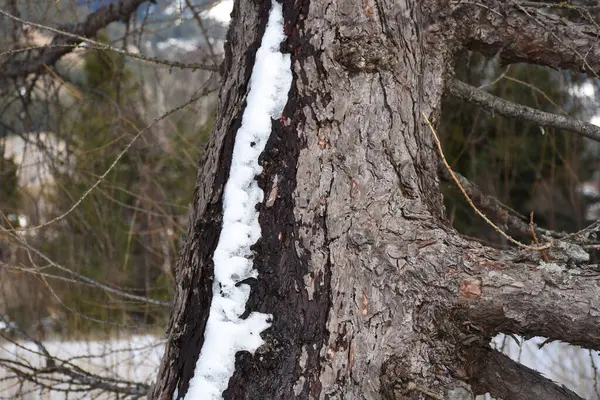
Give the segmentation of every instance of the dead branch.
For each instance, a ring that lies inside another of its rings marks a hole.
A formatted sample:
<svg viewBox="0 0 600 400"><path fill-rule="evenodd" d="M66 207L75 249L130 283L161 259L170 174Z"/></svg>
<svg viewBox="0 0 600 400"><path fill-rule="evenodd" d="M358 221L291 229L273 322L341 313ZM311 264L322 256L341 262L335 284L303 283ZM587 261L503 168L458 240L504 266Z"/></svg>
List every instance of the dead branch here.
<svg viewBox="0 0 600 400"><path fill-rule="evenodd" d="M14 20L53 31L56 35L49 47L41 50L36 57L26 62L18 58L14 58L4 64L0 70L0 76L4 78L10 78L23 77L35 73L39 74L44 72L46 66L54 65L61 57L70 52L87 38L92 38L96 36L97 32L113 22L120 21L127 21L137 8L148 0L122 0L118 3L103 7L88 15L85 21L77 24L64 25L56 29L25 21L4 11L0 10L4 15ZM166 63L162 60L131 54L123 50L118 52L148 61ZM194 67L216 71L218 66L195 65ZM113 47L93 42L99 47L115 51ZM182 67L185 65L178 63L172 63L174 67Z"/></svg>
<svg viewBox="0 0 600 400"><path fill-rule="evenodd" d="M5 228L0 226L0 232L4 232L13 240L21 246L41 258L53 267L86 284L96 287L109 293L121 296L124 298L131 300L163 307L169 307L171 303L133 294L132 294L120 289L95 280L90 278L53 261L47 256L36 248L25 241L18 235Z"/></svg>
<svg viewBox="0 0 600 400"><path fill-rule="evenodd" d="M448 93L455 97L477 105L502 116L522 119L530 121L546 127L551 127L568 130L579 134L583 136L600 142L600 127L578 120L572 119L559 115L541 111L505 100L490 94L458 80L455 79L450 81L447 87Z"/></svg>
<svg viewBox="0 0 600 400"><path fill-rule="evenodd" d="M422 113L434 137L434 140L438 148L440 156L442 159L443 164L450 176L457 186L475 213L478 215L499 234L510 242L521 248L530 250L539 251L544 250L550 247L551 243L546 243L541 246L531 246L518 241L506 233L492 221L480 210L477 207L473 202L471 198L451 168L444 154L441 142L431 123L424 113Z"/></svg>
<svg viewBox="0 0 600 400"><path fill-rule="evenodd" d="M50 354L44 345L39 341L29 335L15 324L11 322L6 318L2 315L0 315L0 322L4 326L4 330L8 332L8 333L12 333L32 342L38 347L39 351L46 359L46 363L47 367L53 367L54 365L53 360Z"/></svg>
<svg viewBox="0 0 600 400"><path fill-rule="evenodd" d="M504 354L489 348L477 348L471 350L472 360L466 363L472 375L468 382L477 394L483 394L488 392L495 398L500 398L518 400L582 400L576 394L562 386L544 377L539 373L512 360Z"/></svg>

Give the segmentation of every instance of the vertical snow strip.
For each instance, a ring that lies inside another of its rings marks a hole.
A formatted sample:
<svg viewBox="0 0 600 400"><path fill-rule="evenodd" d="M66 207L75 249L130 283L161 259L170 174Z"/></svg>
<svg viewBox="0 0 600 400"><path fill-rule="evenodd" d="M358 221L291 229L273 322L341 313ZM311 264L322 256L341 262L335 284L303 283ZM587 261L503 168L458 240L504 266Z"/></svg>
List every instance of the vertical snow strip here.
<svg viewBox="0 0 600 400"><path fill-rule="evenodd" d="M264 313L253 312L245 319L240 319L250 294L250 286L238 283L245 279L259 276L253 265L251 247L262 236L255 205L263 200L264 195L254 178L263 171L257 161L263 151L271 133L272 119L281 117L292 81L290 54L282 54L279 50L281 42L285 39L283 28L284 23L282 6L273 0L266 29L256 56L250 80L250 89L240 128L236 133L229 178L225 186L223 201L223 224L218 244L213 256L214 270L213 296L204 336L204 343L187 393L184 398L188 400L213 400L222 399L222 394L235 370L235 354L239 351L255 352L258 347L264 343L259 334L269 327L272 316Z"/></svg>

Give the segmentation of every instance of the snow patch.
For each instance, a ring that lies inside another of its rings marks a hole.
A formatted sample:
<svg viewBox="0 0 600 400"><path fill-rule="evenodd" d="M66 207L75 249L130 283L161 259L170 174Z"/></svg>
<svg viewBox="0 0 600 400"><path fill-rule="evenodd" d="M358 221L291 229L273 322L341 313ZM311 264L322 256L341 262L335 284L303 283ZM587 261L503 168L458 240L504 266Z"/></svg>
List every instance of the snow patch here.
<svg viewBox="0 0 600 400"><path fill-rule="evenodd" d="M231 17L230 15L233 9L233 4L234 4L233 0L223 0L217 4L204 14L209 17L216 20L221 23L226 25L230 23Z"/></svg>
<svg viewBox="0 0 600 400"><path fill-rule="evenodd" d="M213 256L214 270L213 297L204 337L204 342L189 389L185 396L186 400L220 400L235 369L235 354L239 351L255 352L263 343L260 334L271 325L272 316L264 313L253 312L245 319L239 318L245 311L250 292L250 285L239 283L248 278L255 278L259 275L253 267L251 246L261 237L261 231L255 205L263 200L264 195L254 178L263 171L257 161L262 152L271 133L272 118L281 118L292 80L290 55L279 53L280 44L284 39L282 6L273 0L267 26L258 51L250 80L250 90L247 97L247 105L242 118L242 123L236 135L229 178L226 184L223 199L223 224L218 244Z"/></svg>
<svg viewBox="0 0 600 400"><path fill-rule="evenodd" d="M596 93L596 89L594 85L590 83L587 82L579 85L574 85L569 88L569 91L571 95L579 97L595 98Z"/></svg>
<svg viewBox="0 0 600 400"><path fill-rule="evenodd" d="M169 39L157 43L156 45L159 50L163 51L167 49L175 48L179 49L183 51L189 52L199 49L199 42L194 39L183 39L169 38Z"/></svg>

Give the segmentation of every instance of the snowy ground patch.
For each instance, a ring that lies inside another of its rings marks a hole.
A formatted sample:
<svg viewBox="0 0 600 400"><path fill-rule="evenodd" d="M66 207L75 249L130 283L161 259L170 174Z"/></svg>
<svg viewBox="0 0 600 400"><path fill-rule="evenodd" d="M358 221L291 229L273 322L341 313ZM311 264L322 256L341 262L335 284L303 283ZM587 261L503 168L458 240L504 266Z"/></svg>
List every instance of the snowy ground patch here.
<svg viewBox="0 0 600 400"><path fill-rule="evenodd" d="M241 126L236 134L229 178L226 184L223 199L223 224L218 244L213 256L214 266L213 297L204 337L204 342L189 389L185 396L186 400L206 400L221 399L235 368L235 355L239 350L254 353L263 342L260 334L269 327L272 316L263 313L253 312L245 319L239 318L244 312L250 293L250 286L238 282L258 275L253 266L251 247L262 236L255 204L262 202L264 195L255 178L262 170L257 161L264 148L271 133L272 121L281 117L292 81L290 56L279 52L281 42L285 40L282 6L273 0L267 26L257 53L250 81L250 88Z"/></svg>
<svg viewBox="0 0 600 400"><path fill-rule="evenodd" d="M147 335L140 335L104 340L76 341L44 341L43 344L51 355L101 377L146 383L156 380L156 376L164 350L164 338ZM115 393L99 391L89 392L77 392L78 385L59 384L57 380L51 380L60 376L47 375L47 378L37 377L40 383L55 389L54 391L18 378L8 369L0 368L0 399L65 400L86 399L107 400L117 398ZM6 361L10 360L37 368L43 368L46 364L46 359L39 353L39 349L34 342L21 341L13 343L0 340L0 358Z"/></svg>

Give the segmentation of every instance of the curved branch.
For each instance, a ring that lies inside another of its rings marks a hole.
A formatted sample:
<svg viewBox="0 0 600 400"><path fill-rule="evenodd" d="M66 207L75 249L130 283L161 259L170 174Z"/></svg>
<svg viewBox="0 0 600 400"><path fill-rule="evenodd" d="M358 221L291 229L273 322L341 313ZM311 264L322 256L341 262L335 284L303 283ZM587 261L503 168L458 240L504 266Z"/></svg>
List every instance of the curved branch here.
<svg viewBox="0 0 600 400"><path fill-rule="evenodd" d="M202 63L183 63L176 61L171 61L145 55L133 53L83 36L22 19L6 12L0 9L0 14L23 24L27 24L42 30L47 30L56 34L58 38L64 37L74 39L69 43L60 43L54 44L58 40L55 38L52 44L37 46L31 46L23 48L13 49L0 53L0 55L15 54L32 50L41 50L48 51L53 48L61 48L65 49L65 54L77 48L84 48L81 44L85 42L85 48L115 52L120 55L144 61L149 63L160 64L172 68L176 68L198 70L198 69L215 72L219 70L213 58L213 65L209 65ZM47 64L41 65L47 69ZM0 70L1 75L3 70Z"/></svg>
<svg viewBox="0 0 600 400"><path fill-rule="evenodd" d="M526 337L541 336L600 351L600 272L566 267L571 261L546 262L539 260L540 255L532 253L499 252L493 249L485 249L473 254L474 264L467 268L466 274L460 277L458 285L460 287L456 302L456 313L460 320L467 321L481 330L486 337L492 337L499 333L516 334ZM576 251L578 246L564 242L556 242L546 255L551 258L566 257Z"/></svg>
<svg viewBox="0 0 600 400"><path fill-rule="evenodd" d="M36 248L32 246L24 240L18 235L5 228L0 226L0 232L7 234L17 243L38 256L48 263L50 265L84 283L105 291L122 297L131 300L158 306L169 307L171 303L163 301L129 293L116 287L113 287L76 272L55 262L46 255Z"/></svg>
<svg viewBox="0 0 600 400"><path fill-rule="evenodd" d="M548 66L559 69L569 69L584 72L596 76L600 70L600 46L598 46L598 26L588 14L589 23L576 23L546 10L527 8L525 3L514 0L507 1L492 0L486 1L485 7L473 7L456 0L455 16L459 25L465 27L463 42L470 50L478 51L489 56L499 55L506 63L524 62Z"/></svg>
<svg viewBox="0 0 600 400"><path fill-rule="evenodd" d="M539 373L512 360L500 352L487 348L478 348L471 351L472 360L467 363L473 375L468 382L477 394L483 394L488 392L495 398L519 400L582 400L578 395L544 377Z"/></svg>
<svg viewBox="0 0 600 400"><path fill-rule="evenodd" d="M454 79L449 82L447 87L448 93L455 97L477 105L506 117L510 117L527 120L543 126L569 130L590 139L600 142L600 127L578 120L572 119L559 115L545 112L505 100L490 94L458 80Z"/></svg>

